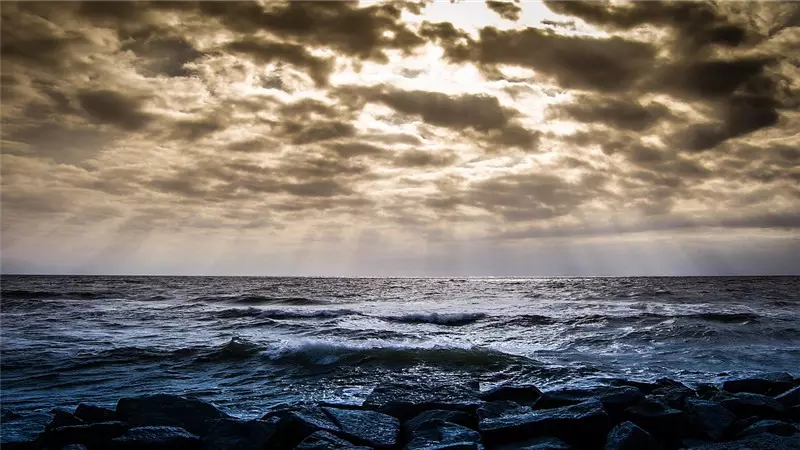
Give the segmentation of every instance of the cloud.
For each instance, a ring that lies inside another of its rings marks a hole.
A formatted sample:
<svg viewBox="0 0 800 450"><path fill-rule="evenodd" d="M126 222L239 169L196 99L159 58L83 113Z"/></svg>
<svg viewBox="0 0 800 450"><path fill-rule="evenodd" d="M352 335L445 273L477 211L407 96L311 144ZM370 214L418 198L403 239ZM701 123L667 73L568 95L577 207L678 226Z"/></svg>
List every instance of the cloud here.
<svg viewBox="0 0 800 450"><path fill-rule="evenodd" d="M519 20L521 9L519 6L511 2L505 1L499 1L487 0L486 3L487 7L498 14L500 16L505 19L515 21Z"/></svg>
<svg viewBox="0 0 800 450"><path fill-rule="evenodd" d="M109 90L100 90L94 91L89 90L78 93L77 97L81 108L85 111L88 116L96 122L112 124L126 130L134 131L142 129L152 121L153 117L142 110L144 103L144 99L127 96L123 94Z"/></svg>

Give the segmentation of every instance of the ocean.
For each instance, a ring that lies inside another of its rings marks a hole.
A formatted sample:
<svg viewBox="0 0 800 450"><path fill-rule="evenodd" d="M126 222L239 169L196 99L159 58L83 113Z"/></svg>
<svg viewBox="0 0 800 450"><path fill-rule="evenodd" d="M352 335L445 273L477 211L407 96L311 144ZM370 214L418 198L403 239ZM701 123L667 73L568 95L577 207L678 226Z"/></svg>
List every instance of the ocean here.
<svg viewBox="0 0 800 450"><path fill-rule="evenodd" d="M302 400L358 403L377 385L388 381L437 382L478 381L484 389L503 382L532 382L542 388L595 384L613 376L644 380L669 377L691 385L767 371L786 371L800 376L800 277L604 278L359 278L3 276L0 309L0 401L4 410L16 413L3 418L2 442L34 437L49 419L52 407L74 408L81 401L112 407L120 397L160 392L197 396L238 417L258 417L273 405Z"/></svg>

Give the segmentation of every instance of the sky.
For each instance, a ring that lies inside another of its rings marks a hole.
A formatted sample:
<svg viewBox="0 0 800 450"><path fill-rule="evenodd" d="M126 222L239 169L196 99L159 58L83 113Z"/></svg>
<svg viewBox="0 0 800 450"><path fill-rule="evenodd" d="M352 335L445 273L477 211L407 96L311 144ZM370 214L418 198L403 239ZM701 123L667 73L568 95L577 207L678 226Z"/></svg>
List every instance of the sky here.
<svg viewBox="0 0 800 450"><path fill-rule="evenodd" d="M800 2L485 2L387 2L1 2L2 273L371 276L679 275L800 274Z"/></svg>

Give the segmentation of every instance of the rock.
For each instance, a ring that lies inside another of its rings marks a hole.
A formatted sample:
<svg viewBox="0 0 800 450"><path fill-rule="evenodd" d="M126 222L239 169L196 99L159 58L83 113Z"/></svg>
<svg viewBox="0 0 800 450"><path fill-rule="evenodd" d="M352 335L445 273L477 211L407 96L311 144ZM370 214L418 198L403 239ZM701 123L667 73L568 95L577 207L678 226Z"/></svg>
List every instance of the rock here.
<svg viewBox="0 0 800 450"><path fill-rule="evenodd" d="M112 448L122 450L187 450L200 449L201 445L200 438L184 429L179 427L163 426L146 426L132 428L123 435L112 440Z"/></svg>
<svg viewBox="0 0 800 450"><path fill-rule="evenodd" d="M705 445L697 447L693 447L693 450L800 450L800 439L791 436L789 437L778 436L770 433L750 436L739 440L728 442Z"/></svg>
<svg viewBox="0 0 800 450"><path fill-rule="evenodd" d="M109 409L89 404L80 403L77 407L73 415L86 423L108 422L117 420L115 411Z"/></svg>
<svg viewBox="0 0 800 450"><path fill-rule="evenodd" d="M778 395L790 389L794 386L793 378L790 374L783 372L777 372L775 373L767 373L752 377L743 379L730 380L723 382L723 390L733 393L742 393L742 392L766 395Z"/></svg>
<svg viewBox="0 0 800 450"><path fill-rule="evenodd" d="M655 389L662 386L660 384L654 383L631 380L624 379L618 378L613 378L604 381L613 386L625 386L632 387L636 388L645 394L649 394Z"/></svg>
<svg viewBox="0 0 800 450"><path fill-rule="evenodd" d="M625 415L627 419L646 430L657 440L674 443L680 440L686 433L686 424L687 418L684 412L670 407L656 400L649 400L641 404L630 407L625 410Z"/></svg>
<svg viewBox="0 0 800 450"><path fill-rule="evenodd" d="M369 446L378 449L389 449L396 446L399 435L400 423L398 419L392 416L375 411L351 410L324 407L323 410L338 427L338 435L355 443Z"/></svg>
<svg viewBox="0 0 800 450"><path fill-rule="evenodd" d="M487 401L512 401L519 404L528 405L533 405L543 394L535 385L501 385L490 389L480 394L480 399Z"/></svg>
<svg viewBox="0 0 800 450"><path fill-rule="evenodd" d="M346 449L371 450L369 447L357 446L328 432L322 431L317 431L305 438L294 450L325 450Z"/></svg>
<svg viewBox="0 0 800 450"><path fill-rule="evenodd" d="M441 385L434 384L428 385L394 384L389 384L376 387L363 404L363 408L374 410L391 415L403 421L409 420L424 411L436 409L462 411L472 413L482 404L476 384L470 385L453 385L449 384Z"/></svg>
<svg viewBox="0 0 800 450"><path fill-rule="evenodd" d="M434 420L440 420L468 427L469 428L477 428L477 423L475 417L467 413L458 411L434 410L426 411L420 414L403 424L406 433L410 435L416 428L426 422Z"/></svg>
<svg viewBox="0 0 800 450"><path fill-rule="evenodd" d="M0 408L0 421L4 423L10 421L18 419L22 417L21 415L10 409L4 408Z"/></svg>
<svg viewBox="0 0 800 450"><path fill-rule="evenodd" d="M604 441L607 433L611 428L612 424L601 403L595 399L578 404L557 408L541 410L535 410L519 414L486 418L479 421L479 430L484 439L484 443L488 445L504 444L536 437L553 436L573 445L584 446L600 446Z"/></svg>
<svg viewBox="0 0 800 450"><path fill-rule="evenodd" d="M60 450L87 450L89 449L85 446L81 444L71 444L66 446L65 446Z"/></svg>
<svg viewBox="0 0 800 450"><path fill-rule="evenodd" d="M46 446L58 448L70 444L84 444L90 446L98 446L107 445L109 441L124 434L127 430L127 426L120 422L115 421L113 422L101 422L92 424L74 425L53 428L45 432L44 439Z"/></svg>
<svg viewBox="0 0 800 450"><path fill-rule="evenodd" d="M781 436L790 436L799 432L798 428L785 422L774 420L761 420L756 422L737 434L737 438L742 438L748 436L756 435L764 433L769 433Z"/></svg>
<svg viewBox="0 0 800 450"><path fill-rule="evenodd" d="M691 438L686 438L681 440L680 448L692 448L701 446L706 445L712 444L714 443L706 440Z"/></svg>
<svg viewBox="0 0 800 450"><path fill-rule="evenodd" d="M165 394L159 394L139 397L127 398L122 398L117 402L116 413L119 420L125 421L136 427L154 426L175 427L182 428L192 434L201 435L208 429L208 423L214 420L231 417L211 405L200 400Z"/></svg>
<svg viewBox="0 0 800 450"><path fill-rule="evenodd" d="M797 386L775 397L775 399L784 406L788 408L798 406L800 406L800 386Z"/></svg>
<svg viewBox="0 0 800 450"><path fill-rule="evenodd" d="M512 416L530 413L534 410L529 406L525 406L509 401L496 401L486 403L477 409L476 414L479 421L505 416Z"/></svg>
<svg viewBox="0 0 800 450"><path fill-rule="evenodd" d="M755 416L765 418L774 418L779 417L785 411L785 407L775 399L764 395L749 393L738 393L736 394L730 394L723 396L718 396L714 399L721 398L720 404L732 412L739 417L748 417Z"/></svg>
<svg viewBox="0 0 800 450"><path fill-rule="evenodd" d="M584 389L563 389L544 392L539 400L534 406L535 409L542 409L572 405L595 399L600 401L607 410L614 410L621 411L628 407L645 399L644 394L636 388L630 387L601 386L599 387Z"/></svg>
<svg viewBox="0 0 800 450"><path fill-rule="evenodd" d="M672 408L679 409L683 409L687 399L696 398L697 395L695 391L682 384L677 382L672 382L675 384L668 384L653 390L651 396Z"/></svg>
<svg viewBox="0 0 800 450"><path fill-rule="evenodd" d="M225 418L212 422L208 431L202 439L203 448L210 450L263 450L268 447L277 427L275 421L229 419Z"/></svg>
<svg viewBox="0 0 800 450"><path fill-rule="evenodd" d="M792 420L796 422L800 422L800 405L799 405L787 409L786 415L788 419Z"/></svg>
<svg viewBox="0 0 800 450"><path fill-rule="evenodd" d="M76 417L71 413L65 410L58 408L51 410L53 416L51 420L45 427L45 431L56 428L65 426L80 425L86 424L80 419Z"/></svg>
<svg viewBox="0 0 800 450"><path fill-rule="evenodd" d="M526 440L507 445L496 447L496 450L570 450L572 447L560 439L553 437L543 437Z"/></svg>
<svg viewBox="0 0 800 450"><path fill-rule="evenodd" d="M478 432L463 426L437 419L437 420L426 421L415 429L406 447L406 450L459 450L482 449L480 443L481 437Z"/></svg>
<svg viewBox="0 0 800 450"><path fill-rule="evenodd" d="M630 421L626 421L613 428L608 434L605 445L605 450L650 450L658 447L650 434Z"/></svg>
<svg viewBox="0 0 800 450"><path fill-rule="evenodd" d="M310 435L318 431L324 431L332 433L338 432L338 427L324 411L319 406L301 406L301 407L273 410L264 415L261 420L276 423L276 432L270 443L272 448L283 449L293 448Z"/></svg>
<svg viewBox="0 0 800 450"><path fill-rule="evenodd" d="M709 400L715 396L719 391L717 387L711 384L707 383L702 383L697 386L696 392L698 397L705 400Z"/></svg>
<svg viewBox="0 0 800 450"><path fill-rule="evenodd" d="M736 419L735 415L727 409L715 402L706 400L693 399L689 399L686 403L687 410L691 428L699 435L710 439L716 441L722 440L728 430Z"/></svg>

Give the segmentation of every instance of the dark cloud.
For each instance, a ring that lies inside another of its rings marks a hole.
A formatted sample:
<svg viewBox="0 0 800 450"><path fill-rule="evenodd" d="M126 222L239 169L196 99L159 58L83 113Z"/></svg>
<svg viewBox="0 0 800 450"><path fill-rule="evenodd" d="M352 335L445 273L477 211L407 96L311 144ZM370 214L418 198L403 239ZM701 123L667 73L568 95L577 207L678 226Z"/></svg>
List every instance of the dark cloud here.
<svg viewBox="0 0 800 450"><path fill-rule="evenodd" d="M457 161L457 157L453 152L443 151L427 151L412 149L399 153L394 157L393 162L397 167L414 168L427 168L444 167L452 165Z"/></svg>
<svg viewBox="0 0 800 450"><path fill-rule="evenodd" d="M142 60L141 72L148 76L164 75L170 77L183 77L192 75L192 71L187 68L186 64L190 63L203 56L203 52L198 51L194 46L181 37L161 37L148 31L131 34L121 45L121 50L130 50Z"/></svg>
<svg viewBox="0 0 800 450"><path fill-rule="evenodd" d="M670 110L664 105L654 102L643 105L638 99L632 99L608 97L600 97L584 95L578 98L575 102L568 104L551 108L556 117L569 118L579 122L590 123L603 123L613 128L635 131L642 131L656 124L661 120L672 116Z"/></svg>
<svg viewBox="0 0 800 450"><path fill-rule="evenodd" d="M487 0L486 3L487 7L505 19L515 21L519 20L521 9L519 6L509 1L499 1Z"/></svg>
<svg viewBox="0 0 800 450"><path fill-rule="evenodd" d="M274 61L281 61L289 63L307 72L314 82L320 85L326 85L330 74L333 68L333 63L332 59L319 58L312 55L303 45L275 42L260 42L247 40L233 42L227 45L227 49L233 52L247 55L262 63L268 63Z"/></svg>
<svg viewBox="0 0 800 450"><path fill-rule="evenodd" d="M142 111L144 100L140 98L125 95L121 93L109 90L88 90L78 93L78 100L81 107L91 119L97 122L111 124L126 130L134 131L142 129L153 120L153 116Z"/></svg>

